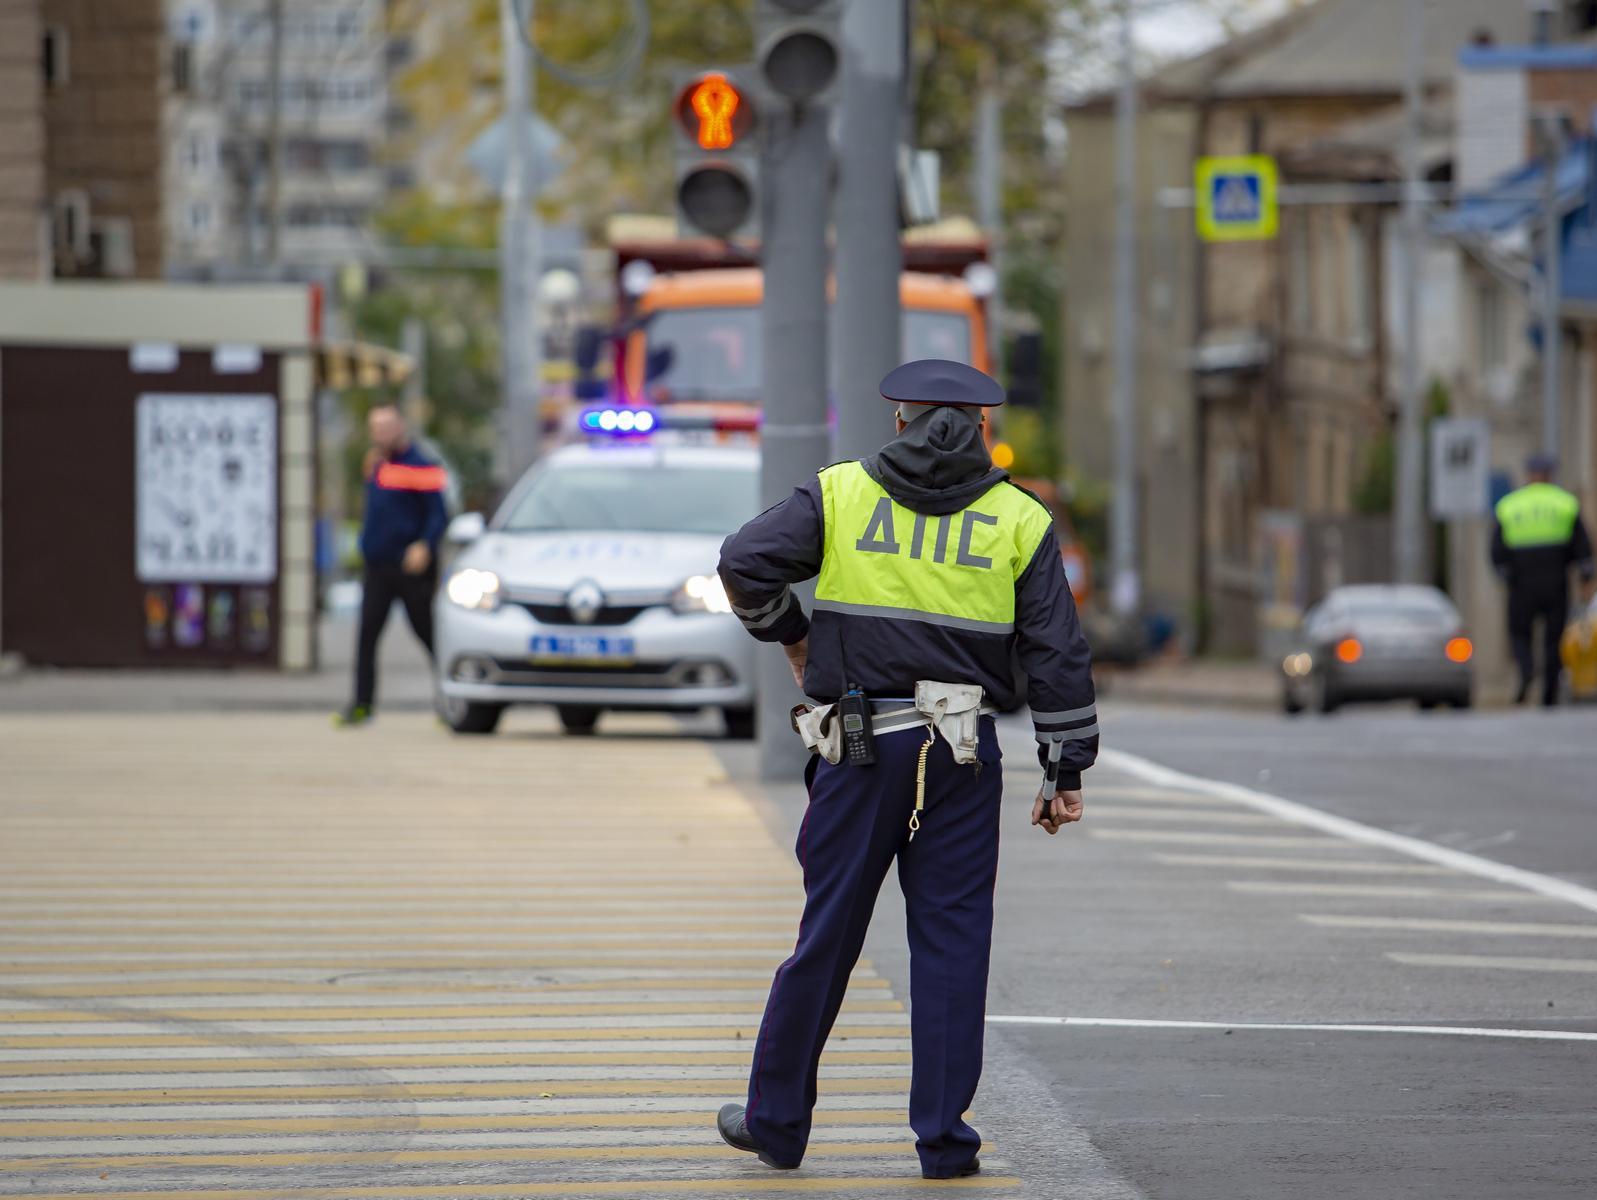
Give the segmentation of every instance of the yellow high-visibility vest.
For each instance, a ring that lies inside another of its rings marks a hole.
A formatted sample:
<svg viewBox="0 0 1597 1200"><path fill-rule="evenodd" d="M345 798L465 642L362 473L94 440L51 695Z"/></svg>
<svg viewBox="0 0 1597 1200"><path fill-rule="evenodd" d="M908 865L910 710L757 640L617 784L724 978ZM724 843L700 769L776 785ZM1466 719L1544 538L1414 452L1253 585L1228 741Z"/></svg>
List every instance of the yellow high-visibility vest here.
<svg viewBox="0 0 1597 1200"><path fill-rule="evenodd" d="M1525 485L1502 498L1496 506L1495 513L1503 532L1504 543L1510 550L1561 544L1571 539L1578 516L1580 502L1573 494L1551 483L1538 482Z"/></svg>
<svg viewBox="0 0 1597 1200"><path fill-rule="evenodd" d="M941 517L918 513L895 502L858 461L832 465L820 473L826 543L816 589L815 609L856 615L911 619L972 632L1008 634L1015 624L1015 586L1054 520L1042 503L1008 482L997 484L964 509Z"/></svg>

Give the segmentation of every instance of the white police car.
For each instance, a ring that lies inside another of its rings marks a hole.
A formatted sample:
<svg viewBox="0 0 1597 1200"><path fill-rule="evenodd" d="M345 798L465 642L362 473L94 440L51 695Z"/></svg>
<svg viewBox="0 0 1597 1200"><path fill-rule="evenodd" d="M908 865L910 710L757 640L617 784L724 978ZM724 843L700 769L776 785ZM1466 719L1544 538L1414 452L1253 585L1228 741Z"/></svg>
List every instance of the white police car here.
<svg viewBox="0 0 1597 1200"><path fill-rule="evenodd" d="M591 733L603 709L672 710L722 709L731 736L752 736L755 643L742 629L715 574L721 540L757 512L758 451L754 446L657 444L622 437L613 444L564 446L527 471L486 526L480 514L463 514L450 525L450 540L464 546L452 561L435 601L435 653L440 712L457 733L490 733L510 703L554 704L567 733ZM635 432L637 421L655 419L642 409L622 417Z"/></svg>

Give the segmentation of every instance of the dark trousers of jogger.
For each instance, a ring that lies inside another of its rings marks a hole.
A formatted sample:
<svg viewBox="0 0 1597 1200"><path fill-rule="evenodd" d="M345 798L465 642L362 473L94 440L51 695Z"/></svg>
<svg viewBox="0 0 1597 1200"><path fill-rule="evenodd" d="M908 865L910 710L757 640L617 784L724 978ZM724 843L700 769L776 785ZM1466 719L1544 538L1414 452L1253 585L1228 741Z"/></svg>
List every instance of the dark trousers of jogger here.
<svg viewBox="0 0 1597 1200"><path fill-rule="evenodd" d="M396 598L401 601L412 629L431 657L433 650L433 626L432 603L438 576L434 567L418 574L407 573L397 564L367 564L364 570L355 680L355 704L369 708L374 705L377 644Z"/></svg>
<svg viewBox="0 0 1597 1200"><path fill-rule="evenodd" d="M957 765L941 737L928 753L926 808L912 842L908 825L914 805L916 760L927 730L911 729L876 738L878 762L869 768L811 760L808 807L796 844L807 896L795 951L776 973L754 1053L747 1108L749 1131L762 1148L783 1165L799 1163L806 1149L816 1097L818 1061L838 1013L886 872L896 857L907 909L913 1065L908 1111L923 1169L928 1175L953 1175L976 1155L981 1139L964 1119L980 1077L999 836L1001 773L996 732L991 718L982 719L978 765Z"/></svg>
<svg viewBox="0 0 1597 1200"><path fill-rule="evenodd" d="M1542 622L1542 702L1547 705L1557 704L1561 674L1560 642L1568 620L1568 592L1561 579L1557 587L1545 586L1537 588L1517 587L1509 591L1508 624L1512 651L1518 670L1523 692L1528 693L1536 672L1534 625L1539 616Z"/></svg>

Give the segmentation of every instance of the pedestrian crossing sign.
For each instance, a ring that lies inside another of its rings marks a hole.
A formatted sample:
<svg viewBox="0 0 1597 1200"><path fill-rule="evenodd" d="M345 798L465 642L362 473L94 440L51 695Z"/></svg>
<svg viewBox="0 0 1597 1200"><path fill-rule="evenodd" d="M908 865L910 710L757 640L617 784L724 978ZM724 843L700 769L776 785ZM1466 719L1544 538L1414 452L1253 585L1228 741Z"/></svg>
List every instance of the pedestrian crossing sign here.
<svg viewBox="0 0 1597 1200"><path fill-rule="evenodd" d="M1197 227L1200 235L1207 242L1272 239L1278 232L1278 174L1275 160L1268 154L1198 158L1195 169Z"/></svg>

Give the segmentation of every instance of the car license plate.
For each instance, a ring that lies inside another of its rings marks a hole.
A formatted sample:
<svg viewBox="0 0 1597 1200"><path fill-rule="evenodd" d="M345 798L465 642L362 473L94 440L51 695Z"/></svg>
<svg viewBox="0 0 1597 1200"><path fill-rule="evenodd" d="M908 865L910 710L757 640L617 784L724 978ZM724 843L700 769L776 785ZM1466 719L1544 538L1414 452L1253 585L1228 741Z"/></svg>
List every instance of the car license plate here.
<svg viewBox="0 0 1597 1200"><path fill-rule="evenodd" d="M592 662L601 661L612 664L629 661L636 655L634 638L591 635L552 636L538 635L531 638L530 653L535 661L570 663L588 661Z"/></svg>

